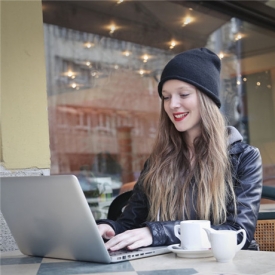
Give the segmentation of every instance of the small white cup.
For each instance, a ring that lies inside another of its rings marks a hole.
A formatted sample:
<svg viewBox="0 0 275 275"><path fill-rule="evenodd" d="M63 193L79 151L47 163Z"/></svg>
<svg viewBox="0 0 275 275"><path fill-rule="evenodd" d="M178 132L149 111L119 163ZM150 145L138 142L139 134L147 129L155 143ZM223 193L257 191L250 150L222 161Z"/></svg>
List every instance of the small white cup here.
<svg viewBox="0 0 275 275"><path fill-rule="evenodd" d="M175 225L174 228L174 232L176 237L180 240L182 249L193 250L200 250L212 248L210 243L206 232L203 228L210 229L210 221L208 220L187 220L185 221L181 221L179 225Z"/></svg>
<svg viewBox="0 0 275 275"><path fill-rule="evenodd" d="M229 262L234 258L236 253L244 246L247 237L244 229L241 229L237 231L229 230L212 230L214 229L209 230L205 229L208 233L209 241L210 239L213 254L217 261L220 262L224 263ZM243 239L241 243L237 245L237 234L240 234L238 233L243 233Z"/></svg>

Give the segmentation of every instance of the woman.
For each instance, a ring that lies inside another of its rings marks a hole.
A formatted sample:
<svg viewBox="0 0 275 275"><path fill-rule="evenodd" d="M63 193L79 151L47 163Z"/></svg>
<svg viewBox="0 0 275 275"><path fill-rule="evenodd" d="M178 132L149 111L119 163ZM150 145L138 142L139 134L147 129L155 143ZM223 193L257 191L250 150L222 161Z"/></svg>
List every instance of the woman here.
<svg viewBox="0 0 275 275"><path fill-rule="evenodd" d="M242 142L242 136L234 127L227 127L219 109L221 104L219 97L220 69L220 60L218 56L206 48L188 50L178 55L168 62L162 73L158 88L159 95L162 100L159 129L155 144L136 185L128 205L121 216L117 221L105 220L98 221L98 227L103 238L107 240L106 247L112 251L126 247L132 249L145 246L168 245L179 242L174 233L174 226L182 220L189 219L204 219L211 220L212 228L219 230L227 229L234 230L245 229L247 234L247 241L243 249L255 249L255 242L253 238L256 225L260 202L262 185L262 166L259 150Z"/></svg>

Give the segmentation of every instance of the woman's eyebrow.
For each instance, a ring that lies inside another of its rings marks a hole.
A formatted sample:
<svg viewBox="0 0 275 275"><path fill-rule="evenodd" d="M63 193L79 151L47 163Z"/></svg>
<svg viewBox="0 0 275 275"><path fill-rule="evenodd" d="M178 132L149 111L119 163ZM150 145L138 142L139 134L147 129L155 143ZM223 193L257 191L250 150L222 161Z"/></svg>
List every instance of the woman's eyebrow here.
<svg viewBox="0 0 275 275"><path fill-rule="evenodd" d="M192 90L192 88L188 86L182 86L176 89L179 91L184 90Z"/></svg>

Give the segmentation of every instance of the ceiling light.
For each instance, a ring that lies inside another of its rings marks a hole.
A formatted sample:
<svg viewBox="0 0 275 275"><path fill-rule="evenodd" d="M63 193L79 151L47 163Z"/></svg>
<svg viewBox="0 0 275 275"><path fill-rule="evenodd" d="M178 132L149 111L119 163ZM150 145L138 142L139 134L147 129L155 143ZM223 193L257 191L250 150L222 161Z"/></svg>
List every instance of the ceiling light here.
<svg viewBox="0 0 275 275"><path fill-rule="evenodd" d="M141 70L137 71L138 75L139 73L141 77L142 76L150 74L151 71L149 70L140 69Z"/></svg>
<svg viewBox="0 0 275 275"><path fill-rule="evenodd" d="M149 57L146 53L142 58L143 58L143 62L147 63L146 62L148 61Z"/></svg>
<svg viewBox="0 0 275 275"><path fill-rule="evenodd" d="M221 52L219 55L219 57L220 59L224 58L224 53Z"/></svg>
<svg viewBox="0 0 275 275"><path fill-rule="evenodd" d="M190 17L185 17L187 18L184 18L183 22L183 26L185 26L192 22L194 20Z"/></svg>
<svg viewBox="0 0 275 275"><path fill-rule="evenodd" d="M128 51L124 51L123 54L124 55L128 57L131 53Z"/></svg>
<svg viewBox="0 0 275 275"><path fill-rule="evenodd" d="M110 32L108 33L113 34L114 32L117 28L114 24L113 24L108 28L110 28Z"/></svg>
<svg viewBox="0 0 275 275"><path fill-rule="evenodd" d="M170 49L172 49L176 46L176 42L175 41L171 41L170 44Z"/></svg>
<svg viewBox="0 0 275 275"><path fill-rule="evenodd" d="M239 41L238 40L242 39L243 36L241 34L237 34L235 37L235 41Z"/></svg>
<svg viewBox="0 0 275 275"><path fill-rule="evenodd" d="M75 78L76 73L72 72L73 71L69 71L65 73L66 76L73 79Z"/></svg>
<svg viewBox="0 0 275 275"><path fill-rule="evenodd" d="M246 82L247 80L247 78L243 78L243 81Z"/></svg>
<svg viewBox="0 0 275 275"><path fill-rule="evenodd" d="M262 84L259 82L257 82L257 86L260 86Z"/></svg>
<svg viewBox="0 0 275 275"><path fill-rule="evenodd" d="M141 75L145 74L144 73L144 70L140 70L139 73Z"/></svg>
<svg viewBox="0 0 275 275"><path fill-rule="evenodd" d="M87 42L83 45L87 48L90 48L94 46L94 44L90 42Z"/></svg>
<svg viewBox="0 0 275 275"><path fill-rule="evenodd" d="M72 88L76 88L77 86L77 84L76 83L72 83L71 86Z"/></svg>
<svg viewBox="0 0 275 275"><path fill-rule="evenodd" d="M91 64L91 62L87 61L86 64L88 66L92 65Z"/></svg>
<svg viewBox="0 0 275 275"><path fill-rule="evenodd" d="M118 0L117 3L118 4L122 3L124 0Z"/></svg>

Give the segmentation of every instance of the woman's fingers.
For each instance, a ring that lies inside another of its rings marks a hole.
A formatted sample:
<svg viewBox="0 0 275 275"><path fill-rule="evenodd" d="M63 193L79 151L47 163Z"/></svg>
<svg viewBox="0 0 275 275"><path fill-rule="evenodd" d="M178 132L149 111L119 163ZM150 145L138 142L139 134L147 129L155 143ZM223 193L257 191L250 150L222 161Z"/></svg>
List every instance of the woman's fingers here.
<svg viewBox="0 0 275 275"><path fill-rule="evenodd" d="M105 244L106 248L112 251L114 251L122 249L126 247L132 250L141 247L148 246L152 244L152 236L150 231L148 227L141 228L137 229L129 230L116 236L115 237L115 233L113 229L110 225L106 224L99 224L98 227L101 236L105 239L109 239L109 241Z"/></svg>
<svg viewBox="0 0 275 275"><path fill-rule="evenodd" d="M106 224L99 224L98 227L100 235L105 239L110 239L115 236L115 233L113 229L110 225Z"/></svg>
<svg viewBox="0 0 275 275"><path fill-rule="evenodd" d="M115 233L113 229L106 231L104 235L102 236L106 239L110 239L114 237L115 235Z"/></svg>
<svg viewBox="0 0 275 275"><path fill-rule="evenodd" d="M111 239L106 243L105 244L106 248L111 250L113 251L118 250L122 248L126 247L127 243L125 239L127 238L129 231L124 231L126 232L117 235L113 238Z"/></svg>
<svg viewBox="0 0 275 275"><path fill-rule="evenodd" d="M129 249L135 249L141 247L148 246L152 244L152 236L150 231L149 228L145 227L143 228L135 229L126 231L114 237L105 244L106 248L112 251L114 251L122 249L126 247Z"/></svg>

